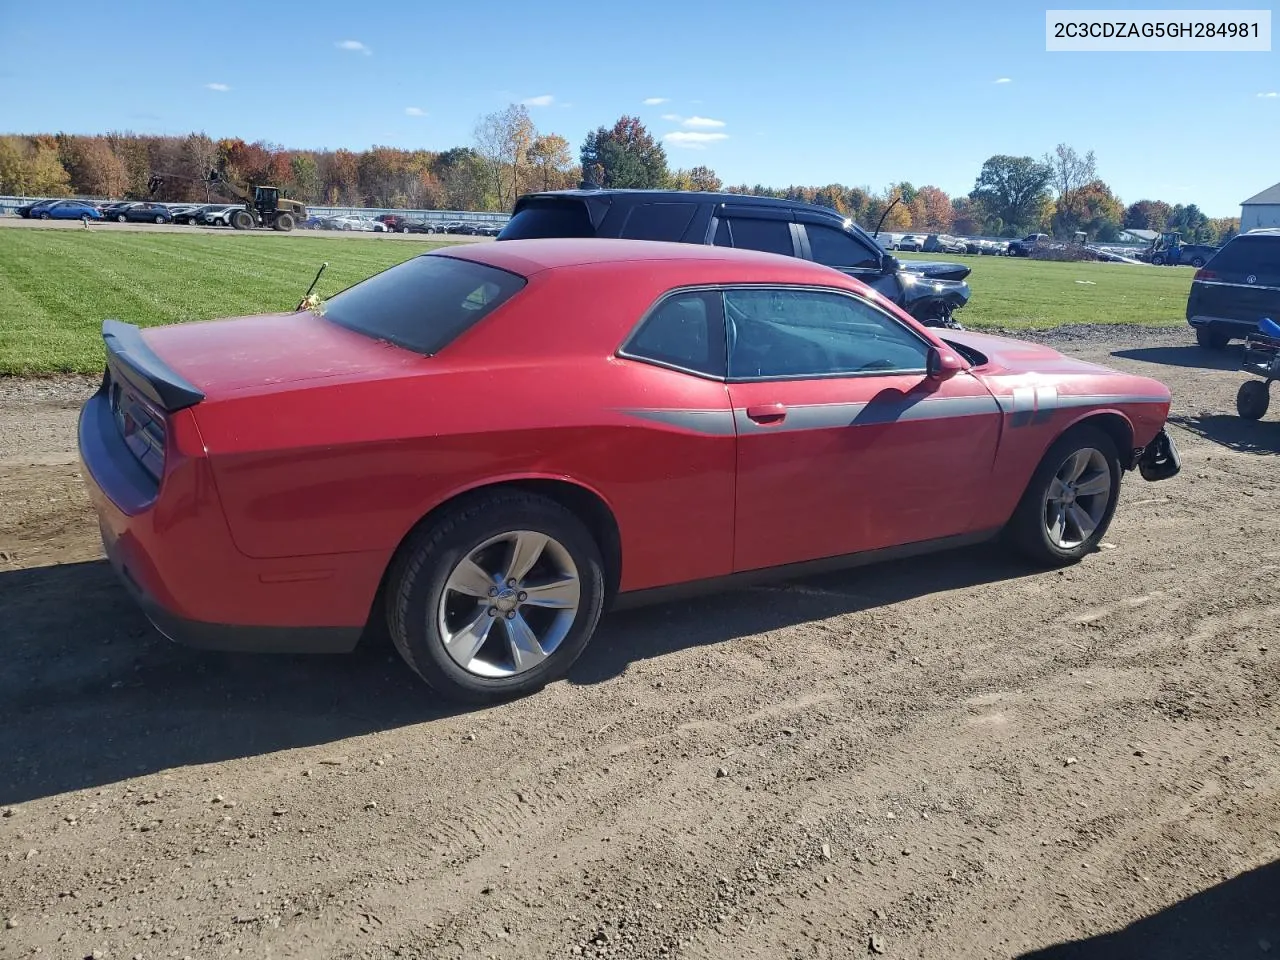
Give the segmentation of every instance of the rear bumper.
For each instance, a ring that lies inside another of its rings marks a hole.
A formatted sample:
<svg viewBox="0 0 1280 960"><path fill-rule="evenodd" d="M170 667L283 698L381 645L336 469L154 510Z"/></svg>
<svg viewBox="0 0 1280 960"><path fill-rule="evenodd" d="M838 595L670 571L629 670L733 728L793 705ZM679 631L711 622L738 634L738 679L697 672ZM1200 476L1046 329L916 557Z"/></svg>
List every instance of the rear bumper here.
<svg viewBox="0 0 1280 960"><path fill-rule="evenodd" d="M1256 333L1258 329L1256 321L1251 321L1219 317L1201 314L1194 314L1188 317L1188 323L1192 328L1213 327L1225 331L1230 331L1234 336L1242 337L1250 333Z"/></svg>
<svg viewBox="0 0 1280 960"><path fill-rule="evenodd" d="M104 390L86 402L79 420L79 452L86 490L98 514L104 552L121 581L159 631L176 642L205 649L265 652L344 652L353 649L362 634L371 596L354 596L347 585L362 578L323 557L300 560L257 561L242 555L231 542L206 459L184 457L177 449L171 449L172 462L159 489L135 461L115 426ZM177 433L195 426L171 421Z"/></svg>

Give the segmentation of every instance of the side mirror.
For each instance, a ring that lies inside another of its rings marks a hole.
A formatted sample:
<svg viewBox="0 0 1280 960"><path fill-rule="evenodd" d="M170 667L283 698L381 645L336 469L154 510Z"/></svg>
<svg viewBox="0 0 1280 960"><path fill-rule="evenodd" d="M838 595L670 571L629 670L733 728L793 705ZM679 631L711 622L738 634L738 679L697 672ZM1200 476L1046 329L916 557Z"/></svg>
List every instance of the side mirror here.
<svg viewBox="0 0 1280 960"><path fill-rule="evenodd" d="M933 381L944 381L953 377L964 369L964 363L960 358L950 351L943 351L931 346L926 361L926 377Z"/></svg>
<svg viewBox="0 0 1280 960"><path fill-rule="evenodd" d="M881 270L883 274L888 275L899 272L900 266L899 260L891 254L886 252L882 260Z"/></svg>

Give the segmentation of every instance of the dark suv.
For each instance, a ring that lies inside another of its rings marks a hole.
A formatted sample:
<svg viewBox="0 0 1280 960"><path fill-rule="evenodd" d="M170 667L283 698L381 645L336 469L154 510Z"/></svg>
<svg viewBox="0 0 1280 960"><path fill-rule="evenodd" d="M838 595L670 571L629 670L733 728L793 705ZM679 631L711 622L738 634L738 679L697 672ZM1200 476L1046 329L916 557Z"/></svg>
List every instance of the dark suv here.
<svg viewBox="0 0 1280 960"><path fill-rule="evenodd" d="M1232 338L1242 338L1257 329L1259 321L1265 317L1280 321L1280 229L1259 229L1235 236L1195 273L1186 309L1186 318L1195 331L1198 344L1216 349L1224 348Z"/></svg>
<svg viewBox="0 0 1280 960"><path fill-rule="evenodd" d="M793 256L829 265L866 283L927 325L958 327L952 313L969 301L968 266L952 263L901 262L884 250L867 232L834 210L800 202L746 195L701 192L598 189L585 189L527 194L517 200L511 218L498 235L498 240L562 237L594 237L670 241L738 247Z"/></svg>

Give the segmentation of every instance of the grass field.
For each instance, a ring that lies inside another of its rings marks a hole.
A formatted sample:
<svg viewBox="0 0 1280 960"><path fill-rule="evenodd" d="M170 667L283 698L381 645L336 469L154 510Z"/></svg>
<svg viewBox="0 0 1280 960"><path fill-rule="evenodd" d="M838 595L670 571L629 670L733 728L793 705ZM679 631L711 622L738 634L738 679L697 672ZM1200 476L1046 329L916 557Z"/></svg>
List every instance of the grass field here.
<svg viewBox="0 0 1280 960"><path fill-rule="evenodd" d="M106 316L151 325L291 309L302 295L322 260L330 264L317 292L327 296L364 277L440 244L368 238L224 234L220 235L167 233L0 229L0 374L95 373L102 366L101 322ZM1190 269L1026 261L993 257L941 258L924 255L920 259L957 259L971 266L972 301L959 315L966 328L1042 328L1078 323L1181 324L1192 273Z"/></svg>

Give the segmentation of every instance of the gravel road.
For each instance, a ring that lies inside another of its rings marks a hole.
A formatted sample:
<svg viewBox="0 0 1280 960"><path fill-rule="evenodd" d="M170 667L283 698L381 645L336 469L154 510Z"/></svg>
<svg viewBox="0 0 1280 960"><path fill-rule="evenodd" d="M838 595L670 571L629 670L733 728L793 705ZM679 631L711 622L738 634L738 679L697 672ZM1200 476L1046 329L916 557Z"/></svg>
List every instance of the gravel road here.
<svg viewBox="0 0 1280 960"><path fill-rule="evenodd" d="M177 648L152 631L106 570L73 454L75 411L94 379L0 381L0 958L387 957L842 958L846 957L1255 958L1280 951L1280 422L1243 423L1233 415L1237 352L1214 356L1190 344L1188 332L1111 328L1038 335L1069 353L1158 377L1174 389L1173 432L1185 458L1182 476L1158 485L1130 476L1105 548L1068 571L1033 573L990 546L612 616L568 680L520 702L469 712L436 702L384 646L334 658L224 656Z"/></svg>

